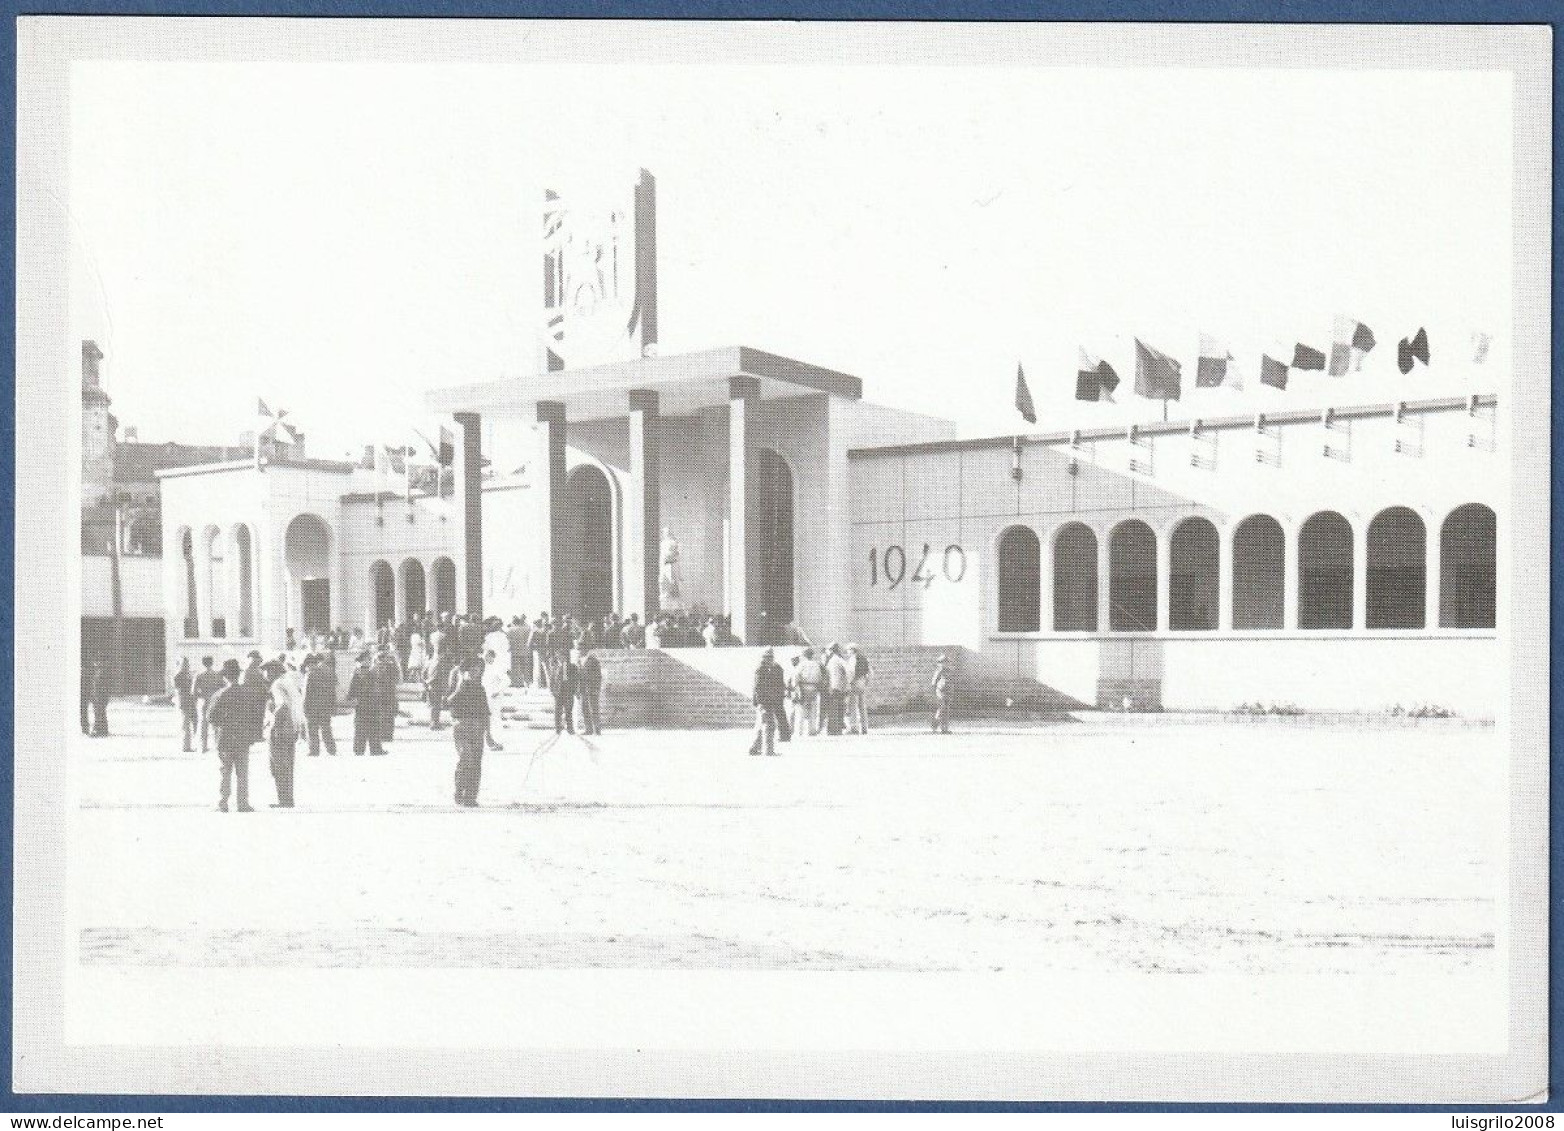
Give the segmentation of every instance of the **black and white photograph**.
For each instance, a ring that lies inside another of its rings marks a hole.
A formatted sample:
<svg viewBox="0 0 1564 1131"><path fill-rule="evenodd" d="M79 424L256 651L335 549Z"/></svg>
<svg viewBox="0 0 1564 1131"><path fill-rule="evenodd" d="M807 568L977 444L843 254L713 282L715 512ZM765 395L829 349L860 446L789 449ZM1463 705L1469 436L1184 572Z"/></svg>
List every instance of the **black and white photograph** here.
<svg viewBox="0 0 1564 1131"><path fill-rule="evenodd" d="M1552 37L1547 26L752 22L25 17L18 22L14 1090L44 1093L810 1100L1502 1104L1546 1101Z"/></svg>

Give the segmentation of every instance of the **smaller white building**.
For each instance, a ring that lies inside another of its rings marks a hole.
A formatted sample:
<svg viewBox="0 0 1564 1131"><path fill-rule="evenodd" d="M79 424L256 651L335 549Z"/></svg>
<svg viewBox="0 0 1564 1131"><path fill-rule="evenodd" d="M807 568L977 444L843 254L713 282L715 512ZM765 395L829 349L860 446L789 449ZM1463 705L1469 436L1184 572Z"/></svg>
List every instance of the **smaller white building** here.
<svg viewBox="0 0 1564 1131"><path fill-rule="evenodd" d="M278 455L257 467L254 459L161 470L164 578L169 663L211 655L217 658L280 650L291 627L300 639L358 628L370 635L381 625L419 611L459 612L454 548L462 534L452 498L400 490L382 474L349 462Z"/></svg>

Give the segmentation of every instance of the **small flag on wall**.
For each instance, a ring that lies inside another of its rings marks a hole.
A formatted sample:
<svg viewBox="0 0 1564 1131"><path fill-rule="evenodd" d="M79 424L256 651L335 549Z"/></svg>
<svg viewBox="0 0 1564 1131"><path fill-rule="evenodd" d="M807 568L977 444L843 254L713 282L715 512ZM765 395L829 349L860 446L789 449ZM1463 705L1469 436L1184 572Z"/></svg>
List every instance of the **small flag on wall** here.
<svg viewBox="0 0 1564 1131"><path fill-rule="evenodd" d="M1484 332L1478 331L1473 333L1473 364L1483 364L1486 360L1492 339L1490 335Z"/></svg>
<svg viewBox="0 0 1564 1131"><path fill-rule="evenodd" d="M1325 370L1326 356L1320 351L1301 343L1296 343L1291 367L1302 370Z"/></svg>
<svg viewBox="0 0 1564 1131"><path fill-rule="evenodd" d="M1374 348L1376 341L1373 332L1367 325L1347 316L1337 316L1328 369L1330 376L1344 376L1348 371L1361 369L1362 357Z"/></svg>
<svg viewBox="0 0 1564 1131"><path fill-rule="evenodd" d="M1241 389L1242 385L1233 366L1233 354L1212 336L1202 333L1200 337L1200 353L1197 363L1196 388L1212 388L1225 386Z"/></svg>
<svg viewBox="0 0 1564 1131"><path fill-rule="evenodd" d="M1082 346L1079 351L1076 393L1076 399L1089 402L1104 401L1113 402L1112 394L1121 380L1110 364L1089 354Z"/></svg>
<svg viewBox="0 0 1564 1131"><path fill-rule="evenodd" d="M1034 403L1023 371L1022 364L1018 363L1016 378L1014 403L1017 410L1028 423L1036 423L1036 416Z"/></svg>
<svg viewBox="0 0 1564 1131"><path fill-rule="evenodd" d="M1398 367L1403 375L1410 373L1415 361L1419 361L1426 366L1430 359L1428 340L1425 328L1420 328L1410 339L1404 338L1398 343Z"/></svg>
<svg viewBox="0 0 1564 1131"><path fill-rule="evenodd" d="M1264 385L1283 390L1287 388L1289 373L1289 366L1266 353L1262 358L1260 381Z"/></svg>
<svg viewBox="0 0 1564 1131"><path fill-rule="evenodd" d="M1136 338L1136 394L1150 399L1169 400L1179 400L1181 395L1181 368L1180 363L1146 344Z"/></svg>

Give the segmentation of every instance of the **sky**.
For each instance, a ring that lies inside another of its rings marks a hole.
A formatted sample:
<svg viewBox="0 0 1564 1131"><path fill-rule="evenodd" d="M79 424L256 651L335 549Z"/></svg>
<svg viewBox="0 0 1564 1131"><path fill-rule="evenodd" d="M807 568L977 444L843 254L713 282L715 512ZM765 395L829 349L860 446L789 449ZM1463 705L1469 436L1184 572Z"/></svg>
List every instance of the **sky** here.
<svg viewBox="0 0 1564 1131"><path fill-rule="evenodd" d="M541 202L544 185L621 177L641 165L657 175L661 354L741 343L861 376L866 399L953 418L967 436L1025 430L1012 405L1016 365L1024 364L1042 430L1161 418L1162 404L1131 397L1135 336L1183 361L1186 388L1176 418L1507 390L1511 299L1511 87L1503 73L883 66L654 66L93 62L73 65L69 196L73 325L103 346L105 383L121 421L149 440L215 441L251 427L256 396L289 410L318 456L336 455L432 426L422 394L441 385L526 376L535 369L541 305ZM1286 393L1258 386L1259 354L1301 341L1327 351L1337 314L1366 321L1381 342L1358 373L1341 379L1299 373ZM1243 393L1192 389L1200 333L1223 339L1247 380ZM1116 406L1073 401L1077 349L1107 358L1127 381ZM1396 340L1426 326L1434 364L1403 378L1395 366ZM1471 365L1472 332L1495 335L1488 362Z"/></svg>

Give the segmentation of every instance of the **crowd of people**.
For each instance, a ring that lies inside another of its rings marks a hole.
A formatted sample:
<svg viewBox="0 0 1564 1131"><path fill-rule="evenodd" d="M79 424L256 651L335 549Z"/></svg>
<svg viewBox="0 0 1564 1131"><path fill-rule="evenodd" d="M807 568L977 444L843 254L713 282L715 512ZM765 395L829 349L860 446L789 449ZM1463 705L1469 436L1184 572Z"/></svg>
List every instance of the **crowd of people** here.
<svg viewBox="0 0 1564 1131"><path fill-rule="evenodd" d="M454 800L460 806L476 807L483 751L503 749L494 736L492 697L507 688L535 687L552 695L556 733L580 734L601 734L603 671L597 649L649 646L638 616L580 621L544 613L530 623L517 615L507 626L498 617L424 616L383 628L376 643L360 649L344 695L353 710L352 749L356 756L384 757L396 734L399 686L410 681L422 684L431 730L442 730L449 715L457 754ZM183 658L172 679L185 752L216 750L220 761L219 810L228 811L231 796L239 812L250 812L249 757L255 743L266 741L279 809L294 805L294 757L301 741L311 757L338 754L332 721L338 707L337 660L332 648L308 648L289 630L286 650L269 660L252 650L244 663L203 657L198 672ZM867 735L871 661L856 643L803 648L784 670L769 647L764 650L754 676L752 699L757 714L750 755L777 755L777 743L808 736ZM941 655L931 682L935 705L933 731L948 734L953 677L946 656ZM101 714L89 721L84 705L83 732L107 733ZM84 704L97 702L97 683L84 677Z"/></svg>
<svg viewBox="0 0 1564 1131"><path fill-rule="evenodd" d="M542 617L531 627L517 617L508 630L499 619L445 614L386 626L375 643L360 649L344 695L353 710L352 745L355 756L385 757L397 731L399 686L409 682L422 685L432 731L444 729L449 715L458 756L454 801L467 807L476 806L483 751L503 749L493 735L491 697L506 688L537 684L553 695L556 732L577 733L578 711L581 734L601 734L602 665L591 650L599 646L592 624L577 626L570 617ZM284 651L268 661L257 651L250 652L245 665L231 658L218 667L213 657L203 657L199 673L183 658L173 675L174 702L180 713L184 750L208 752L214 745L221 761L219 809L227 812L231 795L239 812L253 811L249 796L249 755L256 742L267 742L279 809L294 806L294 756L301 740L312 757L338 754L332 723L338 705L337 660L332 648L309 648L289 629Z"/></svg>

